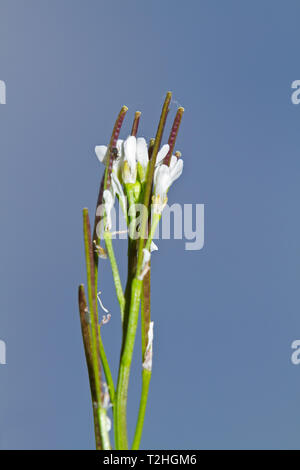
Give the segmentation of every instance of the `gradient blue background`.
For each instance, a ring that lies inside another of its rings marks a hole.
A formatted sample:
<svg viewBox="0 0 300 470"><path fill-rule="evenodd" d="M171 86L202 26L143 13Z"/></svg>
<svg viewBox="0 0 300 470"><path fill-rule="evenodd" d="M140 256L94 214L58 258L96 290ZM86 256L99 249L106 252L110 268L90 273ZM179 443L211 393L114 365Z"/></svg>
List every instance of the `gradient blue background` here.
<svg viewBox="0 0 300 470"><path fill-rule="evenodd" d="M130 107L123 134L128 134L135 109L142 110L141 134L153 137L165 92L172 89L174 99L187 109L177 145L185 160L184 175L170 191L170 202L205 203L205 246L200 252L184 251L184 241L161 241L153 259L153 318L155 322L154 368L142 447L155 449L300 448L300 367L291 365L291 341L300 338L300 220L299 211L300 189L300 107L291 104L291 82L300 78L299 39L300 4L296 1L158 1L0 0L0 78L7 84L7 105L0 105L0 202L1 206L0 281L0 338L7 342L7 365L0 367L0 448L5 449L70 449L94 447L89 389L77 308L77 285L85 280L80 209L87 205L93 215L102 170L94 154L94 146L108 141L116 114L123 103ZM114 316L104 331L104 340L115 375L119 353L120 327L109 265L104 263L101 278L103 300ZM140 383L139 342L130 385L130 436L135 422ZM115 247L124 273L126 241ZM177 104L172 103L171 114L175 112Z"/></svg>

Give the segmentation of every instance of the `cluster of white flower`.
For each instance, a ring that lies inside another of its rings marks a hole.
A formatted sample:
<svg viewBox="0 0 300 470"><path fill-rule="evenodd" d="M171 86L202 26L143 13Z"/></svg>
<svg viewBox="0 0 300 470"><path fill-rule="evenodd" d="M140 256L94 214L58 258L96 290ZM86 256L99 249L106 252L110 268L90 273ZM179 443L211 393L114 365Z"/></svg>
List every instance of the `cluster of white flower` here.
<svg viewBox="0 0 300 470"><path fill-rule="evenodd" d="M146 183L149 158L147 142L144 138L137 138L134 136L129 136L125 141L120 139L116 143L117 155L112 162L111 173L111 183L110 188L105 190L103 194L103 198L107 221L105 229L110 230L111 226L111 218L110 214L117 196L124 211L126 207L125 193L127 185L132 185ZM157 155L155 172L154 173L154 181L153 197L154 211L160 215L167 201L167 192L174 181L179 178L183 170L183 160L172 154L170 165L164 164L164 160L169 151L169 145L167 144L162 146ZM106 165L109 157L109 150L107 146L101 145L95 147L96 154L100 162Z"/></svg>

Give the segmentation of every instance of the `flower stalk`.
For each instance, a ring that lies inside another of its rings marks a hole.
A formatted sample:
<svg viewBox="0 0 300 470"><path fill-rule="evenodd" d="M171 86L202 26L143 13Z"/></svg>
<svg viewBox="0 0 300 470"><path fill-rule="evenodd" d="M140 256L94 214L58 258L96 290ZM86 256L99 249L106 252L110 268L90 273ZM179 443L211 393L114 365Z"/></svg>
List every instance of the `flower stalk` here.
<svg viewBox="0 0 300 470"><path fill-rule="evenodd" d="M151 281L151 270L149 269L144 278L141 299L141 328L142 350L142 361L144 365L147 345L147 338L149 338L149 333L151 317L151 303L150 299ZM143 366L142 369L142 385L140 402L136 427L132 446L132 450L138 450L139 448L143 430L145 416L152 370Z"/></svg>
<svg viewBox="0 0 300 470"><path fill-rule="evenodd" d="M92 238L87 208L83 210L84 243L87 278L87 300L85 296L83 284L79 288L79 306L81 326L93 406L96 449L111 449L109 432L110 422L106 411L112 405L113 416L115 448L119 450L138 449L141 441L152 369L153 325L151 319L150 288L151 278L150 273L151 251L158 249L153 243L153 238L167 200L167 193L171 185L182 173L183 163L178 152L173 155L175 143L184 109L178 108L167 144L160 147L171 101L172 94L168 91L163 105L155 139L151 139L148 146L144 138L137 138L141 114L138 110L135 114L130 135L125 141L119 139L121 127L128 108L123 105L116 120L108 146L96 146L95 150L99 161L106 166L100 185ZM115 386L102 340L102 326L109 322L111 316L103 305L99 293L98 263L107 257L111 265L116 295L120 307L122 327L122 340L117 385ZM135 433L132 445L128 442L127 425L127 411L128 389L139 315L141 306L142 369L142 388ZM128 229L128 266L126 287L124 292L112 241L112 210L117 199L124 213ZM98 301L107 314L99 324ZM105 243L106 250L100 246L101 237ZM136 211L140 212L138 220Z"/></svg>

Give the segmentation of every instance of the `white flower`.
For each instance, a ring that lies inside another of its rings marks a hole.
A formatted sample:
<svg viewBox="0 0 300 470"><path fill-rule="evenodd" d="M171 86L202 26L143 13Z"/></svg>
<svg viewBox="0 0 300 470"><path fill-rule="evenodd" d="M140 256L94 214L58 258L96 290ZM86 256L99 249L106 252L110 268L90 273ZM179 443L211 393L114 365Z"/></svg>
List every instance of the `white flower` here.
<svg viewBox="0 0 300 470"><path fill-rule="evenodd" d="M170 165L169 169L170 167L171 184L173 184L181 175L183 171L183 161L181 158L177 158L177 157L173 155L171 159Z"/></svg>
<svg viewBox="0 0 300 470"><path fill-rule="evenodd" d="M164 159L168 153L169 149L169 146L170 145L166 144L162 146L157 155L156 162L155 166L157 167L157 166L161 164L161 163Z"/></svg>
<svg viewBox="0 0 300 470"><path fill-rule="evenodd" d="M165 199L168 190L171 184L170 167L164 164L160 164L155 171L154 178L154 192L155 196L159 196L162 201Z"/></svg>
<svg viewBox="0 0 300 470"><path fill-rule="evenodd" d="M137 171L138 171L140 181L144 182L146 178L149 160L147 144L145 138L137 138L133 136L129 136L125 141L119 139L116 145L118 152L118 157L114 159L112 166L111 183L111 189L113 200L117 194L123 210L126 211L126 199L122 184L136 183ZM163 162L169 151L169 145L166 144L162 146L157 155L154 176L154 190L153 201L155 213L160 215L167 201L167 192L174 181L179 178L183 170L183 160L172 155L169 166L164 164ZM108 148L102 145L95 147L96 154L100 162L106 164L108 156Z"/></svg>
<svg viewBox="0 0 300 470"><path fill-rule="evenodd" d="M137 160L142 166L146 171L148 164L149 160L147 143L146 142L145 138L137 138L136 149L136 156Z"/></svg>
<svg viewBox="0 0 300 470"><path fill-rule="evenodd" d="M127 203L125 194L121 183L115 171L113 171L111 177L111 184L112 188L113 196L118 196L121 207L124 213L126 213L126 207Z"/></svg>
<svg viewBox="0 0 300 470"><path fill-rule="evenodd" d="M124 161L122 174L124 183L126 184L130 183L134 184L136 181L137 170L136 161L136 137L130 135L125 141L123 145L124 149Z"/></svg>
<svg viewBox="0 0 300 470"><path fill-rule="evenodd" d="M106 222L105 229L106 231L111 229L112 223L111 215L111 211L114 205L114 197L110 190L104 190L103 195L104 207L106 215Z"/></svg>
<svg viewBox="0 0 300 470"><path fill-rule="evenodd" d="M101 145L95 147L95 152L99 161L104 164L106 164L107 156L107 146Z"/></svg>
<svg viewBox="0 0 300 470"><path fill-rule="evenodd" d="M145 138L137 138L133 136L129 136L125 141L118 139L116 146L118 151L118 157L113 161L112 172L116 174L119 180L121 186L121 180L120 170L122 169L123 183L135 183L138 163L142 169L142 175L140 175L142 182L145 181L149 160L148 147ZM99 161L106 165L108 156L108 147L104 145L95 146L95 151ZM156 164L156 168L161 166L162 162L168 153L170 145L166 144L162 146L157 155Z"/></svg>
<svg viewBox="0 0 300 470"><path fill-rule="evenodd" d="M123 141L122 139L118 139L117 142L116 147L118 151L118 156L113 162L112 171L115 171L119 177L119 173L120 165L122 161L124 156L124 152ZM108 147L104 145L100 145L95 147L95 152L99 161L105 165L106 165L108 156Z"/></svg>
<svg viewBox="0 0 300 470"><path fill-rule="evenodd" d="M148 149L146 141L144 138L137 138L136 153L136 157L138 164L138 171L140 180L142 183L146 180L146 176L148 167L149 160Z"/></svg>
<svg viewBox="0 0 300 470"><path fill-rule="evenodd" d="M118 157L114 159L112 167L111 180L111 191L114 202L116 196L118 196L121 206L123 211L126 211L126 199L122 185L119 178L120 168L124 155L123 140L119 139L117 142L116 147L118 151ZM108 147L103 145L95 146L95 152L100 162L106 165L108 156Z"/></svg>
<svg viewBox="0 0 300 470"><path fill-rule="evenodd" d="M177 159L177 157L173 155L171 159L170 166L166 165L162 163L157 166L155 170L154 177L154 196L153 194L154 212L160 214L164 207L167 202L167 193L172 183L178 179L182 173L183 169L183 161L181 158Z"/></svg>
<svg viewBox="0 0 300 470"><path fill-rule="evenodd" d="M142 183L146 180L147 171L148 167L149 159L148 147L145 138L138 138L136 148L136 157L138 164L139 176ZM169 150L169 144L165 144L160 150L157 155L156 162L156 167L160 164L166 156Z"/></svg>
<svg viewBox="0 0 300 470"><path fill-rule="evenodd" d="M112 175L115 175L118 179L120 175L120 166L123 159L123 140L119 139L117 142L116 147L118 151L118 157L113 160L112 169ZM108 147L103 145L100 145L95 147L95 152L98 158L98 160L106 166L107 162L108 154Z"/></svg>

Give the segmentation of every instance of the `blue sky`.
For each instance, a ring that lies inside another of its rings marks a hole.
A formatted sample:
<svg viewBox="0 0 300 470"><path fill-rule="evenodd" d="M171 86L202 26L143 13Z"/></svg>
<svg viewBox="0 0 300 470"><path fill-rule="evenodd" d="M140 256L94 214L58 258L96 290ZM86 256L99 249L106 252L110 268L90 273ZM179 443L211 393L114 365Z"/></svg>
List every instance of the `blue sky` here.
<svg viewBox="0 0 300 470"><path fill-rule="evenodd" d="M0 365L0 449L70 449L94 447L89 390L77 309L77 285L85 280L80 209L87 205L93 214L102 170L94 154L94 145L107 143L116 114L124 103L130 108L122 136L128 134L134 110L142 110L141 134L148 138L154 135L165 91L173 90L172 117L179 102L186 109L177 145L185 161L184 173L168 194L170 203L205 203L205 246L200 252L185 251L183 240L159 241L159 250L152 262L152 316L155 323L154 366L142 448L156 449L300 448L300 367L291 365L291 342L300 337L299 290L300 258L299 183L300 169L299 146L300 107L291 103L291 83L300 78L298 50L300 2L218 0L178 2L54 0L0 0L0 77L7 85L7 103L0 106L0 203L1 207L0 282L0 338L7 344L7 366ZM104 264L100 279L103 298L113 315L103 337L115 375L121 334L109 265ZM131 436L135 421L140 382L140 361L138 341L130 386L129 412ZM124 277L126 241L115 245Z"/></svg>

